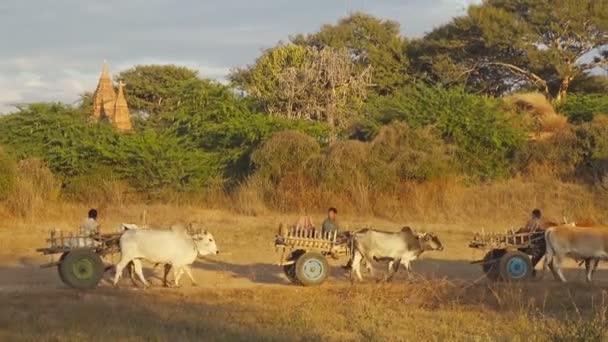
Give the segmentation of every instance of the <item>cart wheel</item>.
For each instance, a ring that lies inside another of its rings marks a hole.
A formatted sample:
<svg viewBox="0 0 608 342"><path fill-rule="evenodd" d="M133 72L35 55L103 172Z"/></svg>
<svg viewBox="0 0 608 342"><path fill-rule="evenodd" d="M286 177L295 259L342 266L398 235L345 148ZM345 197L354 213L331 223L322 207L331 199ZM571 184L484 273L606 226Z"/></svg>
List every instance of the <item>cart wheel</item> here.
<svg viewBox="0 0 608 342"><path fill-rule="evenodd" d="M500 279L499 262L500 258L507 252L505 250L497 249L496 250L492 250L487 253L484 257L484 262L482 265L482 269L488 279L492 281L497 281Z"/></svg>
<svg viewBox="0 0 608 342"><path fill-rule="evenodd" d="M286 276L291 283L295 284L299 284L299 282L296 276L295 268L295 264L288 264L290 265L285 265L283 266L283 270Z"/></svg>
<svg viewBox="0 0 608 342"><path fill-rule="evenodd" d="M286 265L283 266L283 270L286 276L291 283L296 284L300 284L297 277L296 276L296 272L295 261L301 256L306 253L304 250L296 250L291 252L291 253L287 259L289 261L294 261L294 263Z"/></svg>
<svg viewBox="0 0 608 342"><path fill-rule="evenodd" d="M69 286L78 289L91 289L96 287L103 275L104 271L104 267L102 259L90 249L75 249L62 256L62 260L59 266L60 279Z"/></svg>
<svg viewBox="0 0 608 342"><path fill-rule="evenodd" d="M500 258L498 265L501 280L509 282L514 282L525 281L531 279L533 272L530 258L527 254L517 251L507 253Z"/></svg>
<svg viewBox="0 0 608 342"><path fill-rule="evenodd" d="M313 286L322 284L328 276L329 270L329 265L325 257L319 253L315 252L307 252L298 258L295 264L295 271L296 277L300 284L307 286Z"/></svg>
<svg viewBox="0 0 608 342"><path fill-rule="evenodd" d="M64 281L63 276L61 270L61 264L65 258L68 253L69 252L65 252L60 256L59 260L59 264L57 266L58 273L61 280L65 283L65 279Z"/></svg>

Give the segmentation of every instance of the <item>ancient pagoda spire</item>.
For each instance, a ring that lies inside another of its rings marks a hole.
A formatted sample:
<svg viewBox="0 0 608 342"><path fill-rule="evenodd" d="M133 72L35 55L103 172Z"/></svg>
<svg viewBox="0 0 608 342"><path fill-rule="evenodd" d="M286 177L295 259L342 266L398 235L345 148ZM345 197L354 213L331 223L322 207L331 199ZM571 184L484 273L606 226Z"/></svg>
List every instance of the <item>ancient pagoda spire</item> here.
<svg viewBox="0 0 608 342"><path fill-rule="evenodd" d="M115 93L109 70L109 67L106 61L104 61L100 78L93 99L93 112L91 115L91 121L96 122L103 120L110 122L113 126L119 130L124 132L132 130L132 124L130 119L130 115L123 88L124 84L120 81L118 89L118 94Z"/></svg>
<svg viewBox="0 0 608 342"><path fill-rule="evenodd" d="M109 72L109 67L106 61L104 61L100 78L94 95L93 106L92 120L97 121L101 119L110 120L114 115L114 106L116 98Z"/></svg>
<svg viewBox="0 0 608 342"><path fill-rule="evenodd" d="M123 88L125 84L120 80L118 90L118 94L115 102L114 111L114 116L112 122L115 127L119 130L124 131L132 131L132 124L130 119L130 115L127 103L125 97Z"/></svg>

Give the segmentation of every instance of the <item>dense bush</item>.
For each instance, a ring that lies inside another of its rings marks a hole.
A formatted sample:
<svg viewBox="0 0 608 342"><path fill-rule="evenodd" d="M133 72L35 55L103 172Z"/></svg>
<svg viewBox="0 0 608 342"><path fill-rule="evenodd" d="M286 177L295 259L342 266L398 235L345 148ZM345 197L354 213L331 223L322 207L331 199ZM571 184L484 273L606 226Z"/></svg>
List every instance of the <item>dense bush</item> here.
<svg viewBox="0 0 608 342"><path fill-rule="evenodd" d="M131 134L119 134L107 123L91 124L79 110L59 105L36 104L24 108L18 112L0 118L0 144L4 144L17 159L36 157L44 159L52 170L58 174L66 185L73 184L66 192L70 193L69 197L79 196L72 178L96 180L95 172L100 169L112 169L113 181L125 181L139 191L155 197L162 191L173 190L184 192L200 191L204 188L236 183L250 172L249 157L255 147L274 132L292 128L311 134L318 141L326 141L327 131L324 125L283 119L259 114L251 114L243 100L235 95L226 87L210 82L202 82L184 95L184 104L174 112L161 114L140 127ZM97 186L102 188L109 184L105 181Z"/></svg>
<svg viewBox="0 0 608 342"><path fill-rule="evenodd" d="M608 114L608 96L604 94L570 94L558 107L559 111L567 116L570 122L577 123L592 121L594 117L600 114Z"/></svg>
<svg viewBox="0 0 608 342"><path fill-rule="evenodd" d="M516 117L504 113L499 100L488 97L469 94L460 88L447 89L420 85L415 85L401 89L391 96L374 98L367 106L367 115L375 123L384 124L400 119L413 127L424 127L432 124L447 143L452 144L456 147L455 151L460 167L466 174L484 179L493 178L505 175L509 168L510 157L523 141L523 131Z"/></svg>
<svg viewBox="0 0 608 342"><path fill-rule="evenodd" d="M52 170L63 176L72 176L83 173L101 163L112 165L118 159L112 147L120 145L121 136L117 133L107 124L89 125L84 115L73 109L57 104L48 105L44 104L34 104L23 109L18 112L0 118L0 144L4 144L18 159L30 157L39 157L44 159L49 165Z"/></svg>
<svg viewBox="0 0 608 342"><path fill-rule="evenodd" d="M276 184L290 172L296 172L305 168L308 161L317 156L320 152L320 147L317 141L310 137L302 133L295 131L286 131L275 134L258 148L252 155L252 161L257 170L258 174Z"/></svg>
<svg viewBox="0 0 608 342"><path fill-rule="evenodd" d="M196 191L221 180L221 169L220 156L214 153L207 152L190 146L182 140L168 134L158 133L152 130L147 130L135 135L125 137L124 142L120 149L119 161L115 168L119 174L128 179L135 186L146 193L154 194L163 189L170 188L180 191Z"/></svg>
<svg viewBox="0 0 608 342"><path fill-rule="evenodd" d="M436 131L430 127L418 129L413 129L400 122L395 122L382 128L371 144L371 152L376 158L385 163L388 170L395 173L395 177L400 181L426 181L446 177L453 173L453 166L454 162L452 152L449 146L441 140Z"/></svg>
<svg viewBox="0 0 608 342"><path fill-rule="evenodd" d="M78 111L58 105L34 105L14 114L0 118L0 142L9 147L18 158L35 157L43 158L54 172L65 178L89 174L94 170L104 167L111 168L119 179L127 180L141 191L153 193L165 187L169 187L181 191L199 189L221 177L220 156L194 147L175 136L158 133L152 129L145 129L130 135L120 135L107 124L89 124Z"/></svg>
<svg viewBox="0 0 608 342"><path fill-rule="evenodd" d="M339 198L362 210L369 210L369 200L372 196L393 191L403 182L423 182L449 177L453 172L454 159L449 146L442 141L431 128L411 128L400 122L395 122L382 128L376 138L369 143L355 140L341 140L323 149L313 138L301 133L290 131L275 134L257 149L253 154L253 161L256 171L247 184L249 191L254 184L267 206L282 209L289 209L310 207L315 198L320 196L335 202Z"/></svg>
<svg viewBox="0 0 608 342"><path fill-rule="evenodd" d="M90 170L88 173L75 176L65 180L62 192L64 198L70 201L80 203L100 204L109 203L120 205L126 203L128 198L137 198L134 189L130 187L126 181L122 181L113 169L108 167L101 167Z"/></svg>
<svg viewBox="0 0 608 342"><path fill-rule="evenodd" d="M549 138L538 141L528 141L515 155L513 166L515 170L534 174L534 168L540 168L566 180L582 180L595 185L602 185L608 172L608 141L606 137L608 133L608 120L604 118L598 118L590 122L575 126L568 130L557 133Z"/></svg>
<svg viewBox="0 0 608 342"><path fill-rule="evenodd" d="M0 201L6 199L14 185L16 176L16 165L14 160L0 147Z"/></svg>

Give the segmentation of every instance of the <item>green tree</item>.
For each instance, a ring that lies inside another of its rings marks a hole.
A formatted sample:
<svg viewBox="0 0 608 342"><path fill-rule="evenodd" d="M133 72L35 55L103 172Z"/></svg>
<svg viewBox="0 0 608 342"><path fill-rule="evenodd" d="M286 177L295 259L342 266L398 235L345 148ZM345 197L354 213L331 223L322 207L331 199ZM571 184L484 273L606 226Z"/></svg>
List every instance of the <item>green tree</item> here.
<svg viewBox="0 0 608 342"><path fill-rule="evenodd" d="M0 117L0 144L4 145L7 151L18 158L39 157L45 160L51 169L65 179L86 175L104 170L111 170L118 180L126 180L140 190L151 195L168 188L181 191L196 190L222 180L222 171L225 166L220 155L197 147L188 140L174 134L170 131L160 132L155 129L145 127L132 134L124 135L119 133L106 123L91 124L80 111L60 105L35 104L22 108L19 112Z"/></svg>
<svg viewBox="0 0 608 342"><path fill-rule="evenodd" d="M420 84L416 84L401 89L390 96L373 98L366 106L366 113L368 120L382 125L397 121L403 121L413 128L434 126L445 141L455 147L455 154L462 170L465 174L484 179L490 179L506 175L509 169L510 157L523 141L524 134L517 119L502 111L500 100L491 97L468 94L463 88L455 87L447 89L442 87L430 87Z"/></svg>
<svg viewBox="0 0 608 342"><path fill-rule="evenodd" d="M467 16L455 19L450 23L435 30L417 44L413 53L418 70L428 74L445 72L444 78L460 74L467 83L485 84L485 90L502 91L525 87L537 87L560 102L566 95L572 81L584 75L595 68L606 68L608 64L608 51L604 48L608 41L608 0L485 0L480 6L470 6Z"/></svg>
<svg viewBox="0 0 608 342"><path fill-rule="evenodd" d="M185 90L183 96L184 100L178 109L160 115L160 126L162 130L182 139L204 151L215 152L219 154L227 167L227 176L233 180L239 180L250 172L250 156L254 148L265 138L276 132L288 129L293 129L307 134L321 141L326 140L327 135L326 125L303 120L292 120L276 116L271 116L261 113L252 113L249 108L249 103L248 99L235 94L231 88L211 81L204 81L193 85Z"/></svg>
<svg viewBox="0 0 608 342"><path fill-rule="evenodd" d="M180 105L183 99L182 96L184 89L194 83L201 82L197 71L180 66L172 65L138 65L130 69L122 72L116 76L116 79L122 81L126 84L127 102L132 111L136 111L153 117L161 112L171 110Z"/></svg>
<svg viewBox="0 0 608 342"><path fill-rule="evenodd" d="M584 75L577 78L572 82L571 87L571 92L575 93L588 94L608 94L608 75Z"/></svg>
<svg viewBox="0 0 608 342"><path fill-rule="evenodd" d="M372 80L373 88L378 94L385 95L404 85L409 81L408 68L409 62L406 51L407 41L400 34L400 23L390 20L382 20L367 14L357 13L342 19L335 25L324 25L319 32L307 35L301 34L292 37L292 42L297 45L312 46L319 48L330 47L339 49L346 48L354 61L361 69L372 67Z"/></svg>

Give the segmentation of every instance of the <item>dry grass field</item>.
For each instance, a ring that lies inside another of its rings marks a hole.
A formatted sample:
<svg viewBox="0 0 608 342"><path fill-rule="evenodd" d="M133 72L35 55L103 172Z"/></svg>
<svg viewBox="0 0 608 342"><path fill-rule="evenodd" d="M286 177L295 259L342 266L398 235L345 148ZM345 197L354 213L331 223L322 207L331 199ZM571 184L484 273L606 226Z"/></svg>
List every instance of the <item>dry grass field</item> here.
<svg viewBox="0 0 608 342"><path fill-rule="evenodd" d="M146 210L148 224L162 227L178 221L194 221L214 234L221 254L195 262L194 269L199 286L192 288L186 279L181 289L165 289L160 286L160 269L154 271L149 264L145 272L154 285L150 289L135 288L128 279L115 288L105 278L97 290L82 292L69 289L60 282L56 269L39 269L38 265L50 259L36 254L35 247L44 246L47 233L51 228L74 230L83 218L87 207L75 205L58 205L53 209L27 219L16 219L0 213L0 340L13 341L141 341L195 341L447 341L541 341L602 340L606 327L606 287L608 275L600 268L596 283L591 285L583 283L583 272L572 263L566 274L572 282L566 286L547 279L520 285L493 284L486 281L478 266L468 263L481 257L483 253L467 248L467 242L472 233L480 229L501 231L512 227L519 218L514 217L512 222L493 224L491 219L452 224L404 222L345 214L340 217L341 226L347 230L370 225L379 229L396 230L404 224L437 233L445 246L445 251L428 253L413 264L416 280L409 283L402 272L391 284L376 283L372 278L353 286L340 266L345 260L332 261L331 278L319 288L306 288L290 285L276 264L278 257L271 244L279 222L292 223L298 216L275 214L244 216L221 210L206 210L194 207L146 206L105 207L99 211L102 230L108 232L115 230L121 222L141 223L141 212ZM318 225L324 215L319 214L313 216Z"/></svg>

